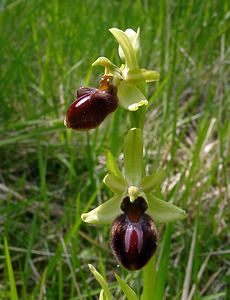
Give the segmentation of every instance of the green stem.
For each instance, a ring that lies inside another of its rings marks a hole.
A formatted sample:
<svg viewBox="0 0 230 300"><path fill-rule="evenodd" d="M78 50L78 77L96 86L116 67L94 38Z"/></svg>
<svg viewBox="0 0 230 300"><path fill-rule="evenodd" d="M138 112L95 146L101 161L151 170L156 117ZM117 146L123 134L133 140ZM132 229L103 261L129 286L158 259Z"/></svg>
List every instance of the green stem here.
<svg viewBox="0 0 230 300"><path fill-rule="evenodd" d="M141 128L143 131L145 120L146 112L147 110L145 105L142 106L138 108L140 109L136 110L138 111L130 112L131 116L131 123L132 127ZM139 90L146 96L147 92L146 94L147 88L146 83L145 83L138 85Z"/></svg>
<svg viewBox="0 0 230 300"><path fill-rule="evenodd" d="M155 281L156 275L156 268L155 266L156 262L156 258L154 255L145 267L144 266L143 273L143 291L141 296L141 300L154 300Z"/></svg>
<svg viewBox="0 0 230 300"><path fill-rule="evenodd" d="M138 109L138 110L134 112L130 112L131 121L132 127L140 128L143 129L144 127L145 118L146 112L146 108L147 107L143 106Z"/></svg>

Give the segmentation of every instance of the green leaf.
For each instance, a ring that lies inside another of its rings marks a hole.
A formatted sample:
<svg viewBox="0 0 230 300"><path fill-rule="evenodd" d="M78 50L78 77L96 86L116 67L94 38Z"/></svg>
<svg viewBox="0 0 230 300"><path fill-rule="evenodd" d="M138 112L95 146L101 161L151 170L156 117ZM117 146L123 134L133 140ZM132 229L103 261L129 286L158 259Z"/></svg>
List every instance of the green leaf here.
<svg viewBox="0 0 230 300"><path fill-rule="evenodd" d="M40 300L44 299L44 290L45 284L47 273L47 269L46 267L41 277L40 282L40 289L39 296L38 300Z"/></svg>
<svg viewBox="0 0 230 300"><path fill-rule="evenodd" d="M173 233L173 225L172 223L165 225L165 229L163 239L161 243L161 252L158 270L157 270L155 279L154 284L153 295L153 299L164 299L165 291L165 286L168 278L169 268L169 258L172 251L171 246L171 241Z"/></svg>
<svg viewBox="0 0 230 300"><path fill-rule="evenodd" d="M166 223L186 218L186 214L185 211L167 202L160 199L152 194L148 194L147 196L148 202L148 208L146 213L148 214L152 217L155 222L160 223Z"/></svg>
<svg viewBox="0 0 230 300"><path fill-rule="evenodd" d="M119 86L118 85L118 90L117 94L119 101L120 105L124 108L131 111L137 111L140 106L149 104L148 103L148 101L141 91L134 85L133 84L129 84L125 82L121 82Z"/></svg>
<svg viewBox="0 0 230 300"><path fill-rule="evenodd" d="M115 28L111 28L110 31L114 36L121 47L123 51L125 58L127 67L130 69L134 69L138 68L138 64L136 56L135 51L127 35L122 30Z"/></svg>
<svg viewBox="0 0 230 300"><path fill-rule="evenodd" d="M120 177L109 174L108 174L104 177L103 181L108 188L115 193L121 194L126 190L127 186L127 184L124 178L119 176Z"/></svg>
<svg viewBox="0 0 230 300"><path fill-rule="evenodd" d="M166 176L166 174L164 170L162 169L160 169L156 171L157 172L151 175L147 176L146 176L142 179L140 184L145 193L148 193L152 191L162 184L163 181Z"/></svg>
<svg viewBox="0 0 230 300"><path fill-rule="evenodd" d="M112 295L104 278L103 277L96 269L93 265L90 264L88 265L90 270L93 274L95 278L101 286L103 290L105 296L107 300L112 300Z"/></svg>
<svg viewBox="0 0 230 300"><path fill-rule="evenodd" d="M129 130L125 138L124 143L124 158L125 174L125 178L127 181L129 185L134 185L139 186L142 176L143 148L142 133L141 129L137 128L134 128Z"/></svg>
<svg viewBox="0 0 230 300"><path fill-rule="evenodd" d="M10 299L13 300L18 300L18 298L16 286L13 270L11 262L10 254L9 252L7 240L8 239L4 238L4 242L5 254L7 267L9 279L10 289Z"/></svg>
<svg viewBox="0 0 230 300"><path fill-rule="evenodd" d="M138 296L136 294L128 284L122 280L120 276L118 274L114 273L115 277L119 284L122 290L126 296L128 300L138 300Z"/></svg>
<svg viewBox="0 0 230 300"><path fill-rule="evenodd" d="M206 296L200 298L200 300L217 300L222 298L223 299L228 299L223 297L227 296L226 295L226 292L221 292L219 293Z"/></svg>
<svg viewBox="0 0 230 300"><path fill-rule="evenodd" d="M117 164L116 160L110 151L106 150L105 152L106 160L106 165L109 172L110 173L115 176L120 177L122 177L122 175L120 170Z"/></svg>
<svg viewBox="0 0 230 300"><path fill-rule="evenodd" d="M83 213L81 216L82 220L87 223L94 224L111 224L118 215L122 213L121 209L120 208L121 195L116 195L110 199L94 209L87 213Z"/></svg>

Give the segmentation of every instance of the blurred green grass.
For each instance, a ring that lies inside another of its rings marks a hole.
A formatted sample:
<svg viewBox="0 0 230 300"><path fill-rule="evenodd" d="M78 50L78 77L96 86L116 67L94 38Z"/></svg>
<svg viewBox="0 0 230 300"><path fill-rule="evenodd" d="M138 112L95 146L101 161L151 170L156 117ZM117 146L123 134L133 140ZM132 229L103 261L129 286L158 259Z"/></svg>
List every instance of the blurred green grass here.
<svg viewBox="0 0 230 300"><path fill-rule="evenodd" d="M162 75L159 84L149 86L150 106L145 129L146 165L149 172L161 164L167 167L168 178L163 187L164 196L186 209L189 215L187 220L159 228L161 238L158 253L159 270L156 284L159 299L228 299L230 282L229 265L229 175L230 98L229 91L229 36L230 3L224 0L154 1L67 1L17 0L19 1L0 1L0 60L1 64L0 81L1 112L0 119L0 299L14 299L10 295L15 294L14 279L20 299L94 299L99 290L86 265L92 263L113 282L113 270L128 280L137 292L141 291L141 272L130 274L121 268L117 270L117 265L108 248L109 228L96 228L81 224L80 214L109 197L108 191L100 183L105 173L103 148L111 148L116 156L122 151L120 142L129 127L129 117L121 109L107 119L100 128L89 133L79 133L66 130L63 123L66 108L74 99L74 90L81 85L97 86L103 70L99 68L92 69L91 64L99 56L106 56L118 64L117 45L107 29L112 27L141 29L142 55L142 66L157 69ZM118 286L110 283L116 299L122 299ZM13 268L14 280L9 281L10 259ZM4 246L3 236L8 240L7 250Z"/></svg>

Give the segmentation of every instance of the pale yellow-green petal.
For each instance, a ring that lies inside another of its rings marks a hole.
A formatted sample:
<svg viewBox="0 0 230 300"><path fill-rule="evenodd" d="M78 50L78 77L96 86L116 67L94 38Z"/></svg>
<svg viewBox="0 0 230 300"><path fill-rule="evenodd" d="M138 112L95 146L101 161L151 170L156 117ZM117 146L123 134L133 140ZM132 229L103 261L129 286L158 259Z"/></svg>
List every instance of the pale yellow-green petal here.
<svg viewBox="0 0 230 300"><path fill-rule="evenodd" d="M135 111L138 110L139 107L143 105L148 105L148 101L141 91L134 85L133 84L129 84L125 82L121 82L119 86L118 85L118 90L117 94L119 101L120 105L124 108L131 111Z"/></svg>
<svg viewBox="0 0 230 300"><path fill-rule="evenodd" d="M147 176L146 176L143 178L142 179L140 185L142 189L143 189L145 193L148 193L152 191L158 187L159 186L160 186L166 176L166 172L163 169L159 169L151 175Z"/></svg>
<svg viewBox="0 0 230 300"><path fill-rule="evenodd" d="M186 214L184 210L180 209L180 208L160 199L152 194L148 194L147 196L148 200L148 208L146 212L147 214L151 216L156 223L166 223L186 218Z"/></svg>
<svg viewBox="0 0 230 300"><path fill-rule="evenodd" d="M124 193L127 187L127 184L124 178L120 176L115 176L111 174L108 174L104 177L103 181L108 188L115 193L121 194Z"/></svg>
<svg viewBox="0 0 230 300"><path fill-rule="evenodd" d="M120 208L120 203L122 196L120 195L116 195L110 199L94 209L87 213L83 213L81 216L82 220L87 223L94 224L111 224L118 215L122 213L121 209Z"/></svg>

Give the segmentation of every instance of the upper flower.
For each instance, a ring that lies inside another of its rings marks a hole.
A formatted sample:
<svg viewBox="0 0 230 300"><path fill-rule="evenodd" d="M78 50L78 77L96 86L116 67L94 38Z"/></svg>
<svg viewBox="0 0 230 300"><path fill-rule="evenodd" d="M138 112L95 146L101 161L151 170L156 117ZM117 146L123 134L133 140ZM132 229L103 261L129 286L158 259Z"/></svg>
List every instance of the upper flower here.
<svg viewBox="0 0 230 300"><path fill-rule="evenodd" d="M116 88L112 84L112 76L103 75L101 80L99 88L81 87L77 90L77 99L71 104L67 110L64 123L68 127L77 130L87 130L98 127L108 115L116 110L118 106L118 99L116 95Z"/></svg>
<svg viewBox="0 0 230 300"><path fill-rule="evenodd" d="M146 98L140 89L139 86L145 82L150 82L159 80L159 73L155 71L151 70L147 70L139 67L140 54L141 50L140 45L140 32L139 28L136 33L133 29L127 29L125 32L119 29L115 28L111 28L110 31L114 36L119 44L119 48L118 50L120 58L124 60L124 64L119 67L112 63L108 58L104 57L99 57L93 64L93 66L97 65L101 65L105 67L105 74L113 76L113 85L118 87L117 94L119 99L120 105L127 109L132 111L136 111L140 106L149 104Z"/></svg>
<svg viewBox="0 0 230 300"><path fill-rule="evenodd" d="M143 160L143 145L141 129L133 128L128 133L125 138L124 145L124 175L122 175L114 158L111 153L107 150L107 167L109 172L104 179L104 183L111 189L114 194L114 196L110 199L96 208L87 213L82 214L81 218L85 222L95 224L111 224L119 215L123 213L121 206L123 200L128 197L132 204L135 200L138 201L144 199L147 205L146 213L157 223L165 223L185 218L186 216L185 211L175 206L168 202L162 200L156 196L154 192L161 184L165 176L165 173L162 169L149 176L143 176L143 170L142 166Z"/></svg>

